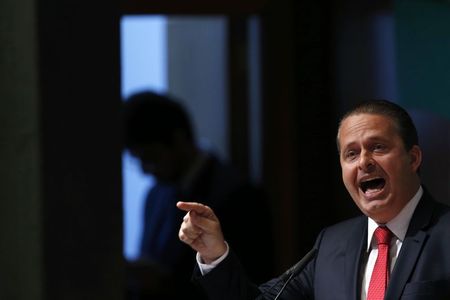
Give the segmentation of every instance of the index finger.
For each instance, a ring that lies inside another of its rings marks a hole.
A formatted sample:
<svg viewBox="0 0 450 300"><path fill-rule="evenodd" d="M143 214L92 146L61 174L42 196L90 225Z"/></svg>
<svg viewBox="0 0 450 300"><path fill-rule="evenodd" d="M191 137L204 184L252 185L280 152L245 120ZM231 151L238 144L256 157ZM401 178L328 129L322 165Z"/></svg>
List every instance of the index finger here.
<svg viewBox="0 0 450 300"><path fill-rule="evenodd" d="M176 204L178 208L184 211L194 211L198 214L200 215L209 216L212 214L213 214L212 209L200 203L192 202L184 202L180 201Z"/></svg>

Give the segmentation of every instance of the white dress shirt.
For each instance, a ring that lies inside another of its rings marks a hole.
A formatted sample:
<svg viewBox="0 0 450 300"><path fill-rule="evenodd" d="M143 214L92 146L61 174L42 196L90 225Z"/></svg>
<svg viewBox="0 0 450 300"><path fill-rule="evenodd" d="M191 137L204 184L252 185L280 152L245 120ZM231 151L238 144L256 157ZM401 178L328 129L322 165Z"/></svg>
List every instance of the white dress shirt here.
<svg viewBox="0 0 450 300"><path fill-rule="evenodd" d="M384 225L389 228L393 235L390 246L390 271L392 272L396 262L412 216L419 201L423 194L423 189L420 187L415 195L405 206L396 217ZM363 272L362 277L361 300L366 300L371 275L377 258L378 252L377 244L373 237L375 229L380 225L370 218L368 220L367 251L368 255L367 261L362 267Z"/></svg>

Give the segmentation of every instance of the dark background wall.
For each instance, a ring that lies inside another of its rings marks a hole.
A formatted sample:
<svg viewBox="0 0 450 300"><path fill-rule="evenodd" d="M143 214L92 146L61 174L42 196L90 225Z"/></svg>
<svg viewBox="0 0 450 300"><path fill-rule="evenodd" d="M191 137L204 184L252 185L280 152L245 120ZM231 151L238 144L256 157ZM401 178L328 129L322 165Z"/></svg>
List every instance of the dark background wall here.
<svg viewBox="0 0 450 300"><path fill-rule="evenodd" d="M1 185L0 299L121 299L123 295L120 155L119 38L118 33L119 17L117 3L113 1L104 6L84 1L2 1L0 5L0 68L1 127L0 131Z"/></svg>
<svg viewBox="0 0 450 300"><path fill-rule="evenodd" d="M263 184L270 198L276 220L278 267L280 271L298 259L311 245L321 227L357 213L355 208L342 186L335 144L335 135L339 114L356 100L374 97L396 98L409 109L435 107L445 125L448 121L447 81L450 70L445 68L448 26L445 21L450 6L443 1L379 1L375 6L372 1L337 1L332 5L320 2L285 0L280 1L218 2L194 1L188 6L178 1L129 2L122 7L115 1L100 6L89 2L38 0L7 0L0 3L0 209L0 299L122 299L124 292L124 271L122 259L121 155L120 118L119 18L121 13L132 13L225 14L233 17L238 27L241 18L258 13L262 21L263 149ZM441 185L432 186L442 202L448 202L448 163L441 168L423 172L424 180L441 179ZM427 133L424 140L448 141L448 136L441 135L434 139ZM435 29L427 31L421 25L424 21ZM237 114L240 108L238 104L230 112ZM422 123L427 124L428 117L422 113ZM415 17L425 10L425 19ZM389 21L380 25L379 20L385 18ZM411 77L411 66L417 76ZM239 141L241 135L229 138ZM411 38L413 31L419 38Z"/></svg>
<svg viewBox="0 0 450 300"><path fill-rule="evenodd" d="M39 106L37 62L35 56L37 52L37 46L35 42L37 34L34 29L36 21L32 4L26 1L1 1L0 6L0 165L0 239L0 299L42 299L42 276L44 269L42 258L42 222L43 218L41 214L42 202L40 180L40 137L38 111Z"/></svg>
<svg viewBox="0 0 450 300"><path fill-rule="evenodd" d="M38 38L39 112L41 131L41 165L40 172L43 236L42 234L44 272L43 277L44 299L120 299L123 293L121 264L122 256L122 233L120 158L121 152L119 78L119 43L118 28L119 12L115 1L102 5L96 3L75 1L49 1L36 2Z"/></svg>

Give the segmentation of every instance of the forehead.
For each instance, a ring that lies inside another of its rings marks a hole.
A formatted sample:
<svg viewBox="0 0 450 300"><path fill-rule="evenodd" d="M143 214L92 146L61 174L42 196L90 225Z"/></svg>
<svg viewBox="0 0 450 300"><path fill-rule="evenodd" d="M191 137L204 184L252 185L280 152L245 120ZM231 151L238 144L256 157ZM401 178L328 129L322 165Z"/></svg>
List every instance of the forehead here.
<svg viewBox="0 0 450 300"><path fill-rule="evenodd" d="M352 115L344 119L341 123L338 133L338 139L341 146L344 144L351 142L360 138L377 139L390 139L395 136L399 136L394 121L390 117L382 115L365 113Z"/></svg>

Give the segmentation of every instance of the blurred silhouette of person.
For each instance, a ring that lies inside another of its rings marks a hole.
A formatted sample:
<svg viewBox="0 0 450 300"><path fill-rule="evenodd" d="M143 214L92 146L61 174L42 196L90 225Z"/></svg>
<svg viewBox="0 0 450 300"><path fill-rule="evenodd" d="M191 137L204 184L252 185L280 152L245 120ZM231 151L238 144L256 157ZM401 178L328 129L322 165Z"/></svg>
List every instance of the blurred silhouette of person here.
<svg viewBox="0 0 450 300"><path fill-rule="evenodd" d="M190 279L194 265L194 252L178 240L179 225L183 218L183 214L176 206L177 201L194 201L203 203L211 207L222 220L229 242L254 280L269 279L273 266L273 249L270 235L267 231L271 232L271 216L264 196L260 189L253 185L229 164L222 161L213 153L202 149L198 146L189 116L180 103L168 96L148 91L144 91L133 95L124 102L125 146L131 154L139 159L143 172L155 176L156 183L149 191L145 201L144 222L140 251L140 258L137 264L143 272L140 276L152 281L150 291L140 293L147 294L146 298L141 295L139 299L203 299L200 289L193 286ZM247 248L248 242L262 250L256 253ZM257 228L264 223L264 230Z"/></svg>

